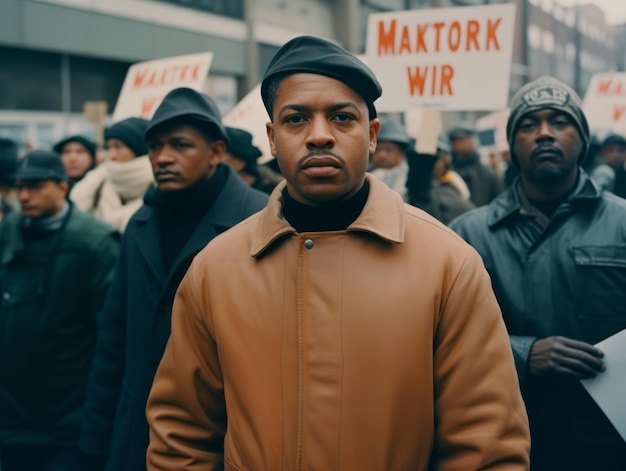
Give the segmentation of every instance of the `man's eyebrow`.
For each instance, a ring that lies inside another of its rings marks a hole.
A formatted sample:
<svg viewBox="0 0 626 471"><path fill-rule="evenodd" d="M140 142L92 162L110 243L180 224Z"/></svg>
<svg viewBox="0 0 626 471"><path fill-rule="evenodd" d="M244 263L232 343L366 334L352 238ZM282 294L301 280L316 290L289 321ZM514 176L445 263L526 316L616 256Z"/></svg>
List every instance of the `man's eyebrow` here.
<svg viewBox="0 0 626 471"><path fill-rule="evenodd" d="M327 112L334 112L342 110L348 108L352 108L356 111L360 111L359 107L355 103L350 101L340 102L332 105L325 110ZM279 109L279 115L286 111L291 111L308 112L312 108L306 105L294 104L288 104Z"/></svg>

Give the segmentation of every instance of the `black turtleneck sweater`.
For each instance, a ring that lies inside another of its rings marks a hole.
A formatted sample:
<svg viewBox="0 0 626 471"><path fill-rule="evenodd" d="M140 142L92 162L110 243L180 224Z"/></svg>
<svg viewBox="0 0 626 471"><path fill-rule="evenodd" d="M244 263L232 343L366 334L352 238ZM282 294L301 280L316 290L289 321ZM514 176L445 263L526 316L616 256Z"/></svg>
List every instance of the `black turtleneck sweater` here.
<svg viewBox="0 0 626 471"><path fill-rule="evenodd" d="M306 232L334 231L345 230L351 223L355 221L362 211L369 195L369 183L366 179L364 183L358 192L348 200L342 201L333 201L314 206L305 205L293 199L288 193L287 188L283 189L283 216L299 233Z"/></svg>
<svg viewBox="0 0 626 471"><path fill-rule="evenodd" d="M212 206L224 185L227 175L227 170L225 166L220 164L211 178L202 180L191 187L176 191L164 192L157 189L152 190L145 196L145 203L149 206L153 207L156 212L158 220L161 245L161 252L163 263L166 273L170 271L172 266L196 227Z"/></svg>

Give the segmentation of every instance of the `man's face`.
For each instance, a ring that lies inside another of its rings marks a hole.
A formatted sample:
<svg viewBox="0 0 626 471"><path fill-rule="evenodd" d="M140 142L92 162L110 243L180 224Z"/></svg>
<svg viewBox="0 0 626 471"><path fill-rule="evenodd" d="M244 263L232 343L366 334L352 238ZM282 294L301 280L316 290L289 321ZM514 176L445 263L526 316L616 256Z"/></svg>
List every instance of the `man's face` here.
<svg viewBox="0 0 626 471"><path fill-rule="evenodd" d="M106 142L108 151L108 158L113 161L120 162L127 162L132 160L136 157L132 150L121 141L117 139L113 138L109 138Z"/></svg>
<svg viewBox="0 0 626 471"><path fill-rule="evenodd" d="M17 196L24 216L31 218L44 218L52 216L58 213L62 209L68 189L68 184L65 182L58 182L50 180L18 180L16 183Z"/></svg>
<svg viewBox="0 0 626 471"><path fill-rule="evenodd" d="M626 145L621 143L615 143L604 146L601 151L601 154L604 159L612 168L617 169L624 168L626 161Z"/></svg>
<svg viewBox="0 0 626 471"><path fill-rule="evenodd" d="M375 151L371 158L371 163L375 168L386 169L391 169L399 165L405 158L404 150L398 143L387 141L378 141Z"/></svg>
<svg viewBox="0 0 626 471"><path fill-rule="evenodd" d="M451 150L453 158L455 162L463 162L471 158L475 157L476 153L475 146L475 141L473 137L469 136L467 137L463 137L457 138L451 141Z"/></svg>
<svg viewBox="0 0 626 471"><path fill-rule="evenodd" d="M61 154L61 159L67 174L70 179L77 179L82 177L87 171L93 163L91 155L85 146L78 142L69 142L63 146Z"/></svg>
<svg viewBox="0 0 626 471"><path fill-rule="evenodd" d="M515 134L514 149L522 175L532 181L539 183L559 182L576 176L578 160L582 149L582 140L574 123L569 115L561 112L549 109L545 109L526 114L520 120Z"/></svg>
<svg viewBox="0 0 626 471"><path fill-rule="evenodd" d="M360 95L342 82L325 76L304 73L291 75L281 81L274 103L274 120L266 125L272 155L277 157L279 166L286 180L289 193L296 201L311 205L349 198L357 192L363 184L370 153L374 152L380 124L378 118L370 121L366 103Z"/></svg>
<svg viewBox="0 0 626 471"><path fill-rule="evenodd" d="M161 191L175 191L184 189L192 186L200 181L211 177L222 158L225 151L224 141L219 140L209 143L202 132L193 125L189 124L178 124L171 127L167 127L150 137L148 144L149 148L149 156L157 184Z"/></svg>

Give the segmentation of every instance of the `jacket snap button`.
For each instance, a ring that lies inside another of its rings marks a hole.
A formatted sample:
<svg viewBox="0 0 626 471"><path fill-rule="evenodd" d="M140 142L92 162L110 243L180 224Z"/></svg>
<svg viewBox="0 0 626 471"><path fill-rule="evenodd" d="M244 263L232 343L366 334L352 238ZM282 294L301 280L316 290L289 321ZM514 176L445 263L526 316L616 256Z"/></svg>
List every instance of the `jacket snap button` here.
<svg viewBox="0 0 626 471"><path fill-rule="evenodd" d="M308 250L312 249L314 247L314 243L311 239L307 239L304 243L305 248Z"/></svg>
<svg viewBox="0 0 626 471"><path fill-rule="evenodd" d="M5 300L9 300L11 298L11 294L9 292L5 292L4 294L3 292L3 299Z"/></svg>

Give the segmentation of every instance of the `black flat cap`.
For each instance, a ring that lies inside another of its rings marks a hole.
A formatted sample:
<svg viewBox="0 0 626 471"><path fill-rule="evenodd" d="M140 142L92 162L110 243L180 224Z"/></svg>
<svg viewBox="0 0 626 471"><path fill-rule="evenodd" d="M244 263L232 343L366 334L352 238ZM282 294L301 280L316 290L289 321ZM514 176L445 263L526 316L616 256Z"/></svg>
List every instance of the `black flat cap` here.
<svg viewBox="0 0 626 471"><path fill-rule="evenodd" d="M262 154L259 148L252 143L253 138L252 134L240 128L226 127L226 129L228 136L228 142L227 151L232 155L246 162L246 165L251 165L256 166L257 160Z"/></svg>
<svg viewBox="0 0 626 471"><path fill-rule="evenodd" d="M13 180L51 180L58 181L67 180L66 172L59 155L55 152L43 150L36 150L26 154L20 161L16 172L13 176Z"/></svg>
<svg viewBox="0 0 626 471"><path fill-rule="evenodd" d="M73 136L69 136L58 142L53 146L53 150L58 153L61 154L65 145L69 143L76 142L84 146L90 154L92 159L95 159L96 153L96 146L95 142L83 136L79 135L75 135Z"/></svg>
<svg viewBox="0 0 626 471"><path fill-rule="evenodd" d="M270 62L265 72L261 87L261 95L266 108L269 114L271 107L269 103L268 88L272 78L278 76L284 76L299 73L311 73L325 76L335 79L344 83L363 97L368 107L370 119L377 117L374 101L382 95L382 88L372 71L360 60L350 52L334 43L318 37L310 36L301 36L293 39L284 44L276 53Z"/></svg>
<svg viewBox="0 0 626 471"><path fill-rule="evenodd" d="M213 137L227 141L227 134L222 123L222 117L216 104L211 98L204 94L189 88L183 87L170 91L165 97L155 112L145 132L145 139L148 140L154 130L171 121L188 120L193 121Z"/></svg>
<svg viewBox="0 0 626 471"><path fill-rule="evenodd" d="M602 142L601 147L605 147L609 145L617 144L626 145L626 137L623 136L619 134L614 133L610 133Z"/></svg>

